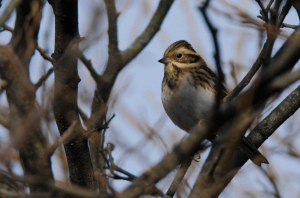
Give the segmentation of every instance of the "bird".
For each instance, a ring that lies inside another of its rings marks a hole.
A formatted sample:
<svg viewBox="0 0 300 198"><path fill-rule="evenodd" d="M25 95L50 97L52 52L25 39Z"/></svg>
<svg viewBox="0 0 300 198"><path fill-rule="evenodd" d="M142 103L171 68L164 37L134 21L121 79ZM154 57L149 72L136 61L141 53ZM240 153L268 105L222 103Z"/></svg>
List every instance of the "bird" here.
<svg viewBox="0 0 300 198"><path fill-rule="evenodd" d="M204 60L194 49L191 44L184 40L179 40L170 45L165 51L163 56L164 57L157 61L164 64L164 76L162 82L161 97L163 106L167 114L174 124L183 130L187 132L199 123L201 127L201 122L210 116L215 104L216 91L219 84L217 75L209 68ZM263 163L269 164L268 161L248 139L244 137L240 146L239 147L253 163L259 166ZM220 94L220 98L223 99L228 93L224 85L222 83ZM212 138L217 135L212 134Z"/></svg>

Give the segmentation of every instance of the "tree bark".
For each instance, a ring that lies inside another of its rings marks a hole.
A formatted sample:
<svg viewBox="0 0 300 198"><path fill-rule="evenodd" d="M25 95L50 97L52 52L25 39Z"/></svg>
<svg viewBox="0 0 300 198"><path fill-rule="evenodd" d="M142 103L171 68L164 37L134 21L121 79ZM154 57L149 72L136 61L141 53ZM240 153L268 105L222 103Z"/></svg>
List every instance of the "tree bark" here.
<svg viewBox="0 0 300 198"><path fill-rule="evenodd" d="M94 190L96 189L96 183L94 175L88 147L87 140L84 136L85 131L80 123L77 104L78 90L78 84L80 80L77 68L78 42L79 38L78 27L78 0L58 0L56 1L49 1L53 8L55 16L55 51L53 55L53 61L55 78L54 91L53 108L56 121L59 131L61 135L67 130L74 121L78 123L74 130L75 137L70 141L64 145L66 153L69 168L70 180L73 185L83 187Z"/></svg>

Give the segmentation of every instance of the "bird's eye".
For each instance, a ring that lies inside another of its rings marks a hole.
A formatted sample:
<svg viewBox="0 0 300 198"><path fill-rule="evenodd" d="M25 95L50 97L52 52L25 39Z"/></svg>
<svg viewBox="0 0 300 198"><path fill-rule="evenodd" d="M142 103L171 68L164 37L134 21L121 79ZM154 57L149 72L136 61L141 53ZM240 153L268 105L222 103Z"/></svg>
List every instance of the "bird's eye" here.
<svg viewBox="0 0 300 198"><path fill-rule="evenodd" d="M178 55L177 53L177 58L181 58L182 56L182 54L180 52Z"/></svg>

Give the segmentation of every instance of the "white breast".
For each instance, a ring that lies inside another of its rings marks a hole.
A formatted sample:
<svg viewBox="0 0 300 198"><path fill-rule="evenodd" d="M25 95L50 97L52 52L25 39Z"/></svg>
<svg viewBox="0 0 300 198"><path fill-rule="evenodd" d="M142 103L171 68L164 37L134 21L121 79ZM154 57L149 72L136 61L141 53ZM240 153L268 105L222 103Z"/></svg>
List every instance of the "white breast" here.
<svg viewBox="0 0 300 198"><path fill-rule="evenodd" d="M175 124L183 130L188 131L194 126L202 119L207 118L211 113L215 98L215 94L211 90L205 89L198 85L197 88L189 83L191 77L189 72L180 78L178 87L177 87L172 90L165 84L162 88L162 102L166 112L170 118L173 122Z"/></svg>

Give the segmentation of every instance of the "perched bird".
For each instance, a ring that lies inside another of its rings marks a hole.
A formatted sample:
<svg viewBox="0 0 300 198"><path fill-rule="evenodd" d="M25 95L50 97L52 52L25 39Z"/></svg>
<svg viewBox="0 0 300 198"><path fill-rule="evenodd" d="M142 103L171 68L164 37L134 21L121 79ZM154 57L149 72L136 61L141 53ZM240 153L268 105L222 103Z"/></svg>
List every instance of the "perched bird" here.
<svg viewBox="0 0 300 198"><path fill-rule="evenodd" d="M200 123L204 119L209 117L213 109L215 101L216 88L218 85L218 79L215 73L208 67L202 58L187 41L181 40L170 45L166 50L163 57L163 58L158 61L165 65L164 70L164 75L162 83L162 102L166 112L175 125L187 132L194 126ZM245 138L244 138L240 147L243 152L257 165L259 166L263 163L268 163L267 159L260 153L254 145ZM222 85L221 92L221 98L224 98L227 94L226 88Z"/></svg>

